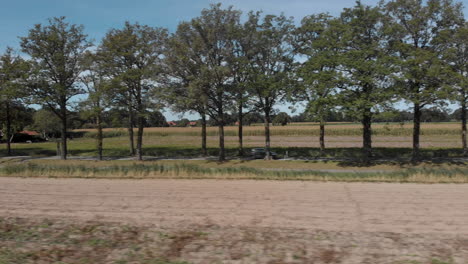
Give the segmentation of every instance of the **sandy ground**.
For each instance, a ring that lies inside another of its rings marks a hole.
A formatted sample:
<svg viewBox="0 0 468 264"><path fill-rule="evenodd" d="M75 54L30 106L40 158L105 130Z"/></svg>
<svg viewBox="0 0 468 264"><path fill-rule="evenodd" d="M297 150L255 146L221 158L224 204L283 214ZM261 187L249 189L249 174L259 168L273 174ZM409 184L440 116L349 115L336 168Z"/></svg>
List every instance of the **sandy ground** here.
<svg viewBox="0 0 468 264"><path fill-rule="evenodd" d="M105 180L83 179L38 179L0 178L0 215L37 216L60 216L86 220L99 219L119 220L132 223L153 223L163 226L175 226L187 224L214 224L227 226L288 227L343 231L399 232L468 234L468 185L443 184L439 185L407 184L339 183L327 183L288 181L281 182L269 181L178 180Z"/></svg>
<svg viewBox="0 0 468 264"><path fill-rule="evenodd" d="M223 244L218 257L228 263L468 263L468 185L442 184L330 183L290 181L252 181L242 180L234 181L212 180L120 180L0 178L0 217L49 218L119 222L134 225L150 225L156 228L162 228L186 230L191 228L216 226L220 231L207 230L212 246L220 246L221 241L231 241ZM178 257L197 263L213 263L203 261L214 248L206 247L195 249L189 240L179 251ZM260 237L267 236L261 244L271 245L267 249L283 253L277 262L272 262L264 256L265 251L251 252L247 244L259 242ZM223 250L238 249L238 259L222 255ZM296 259L291 254L297 251L308 258ZM243 234L248 231L253 240L245 243ZM430 262L434 256L449 262ZM228 247L239 236L240 245ZM394 262L411 258L416 262ZM309 261L318 254L322 260ZM293 246L295 251L287 250ZM318 252L319 247L326 250Z"/></svg>

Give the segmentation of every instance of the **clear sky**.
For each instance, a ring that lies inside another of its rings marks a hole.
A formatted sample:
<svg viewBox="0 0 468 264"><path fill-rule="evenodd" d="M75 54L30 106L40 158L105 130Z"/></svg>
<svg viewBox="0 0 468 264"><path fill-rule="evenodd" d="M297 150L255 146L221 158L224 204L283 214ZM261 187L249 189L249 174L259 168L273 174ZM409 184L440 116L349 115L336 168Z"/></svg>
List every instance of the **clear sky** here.
<svg viewBox="0 0 468 264"><path fill-rule="evenodd" d="M355 5L355 0L216 0L90 0L0 0L0 53L8 46L19 49L19 36L26 36L34 24L41 23L47 23L47 18L58 16L66 16L69 22L84 25L85 31L96 44L110 28L120 28L125 21L136 22L152 26L167 27L172 33L179 22L188 20L199 15L201 10L208 7L210 3L222 2L225 7L230 5L245 12L252 10L261 10L267 13L279 14L283 12L287 16L293 16L296 22L300 21L302 17L315 13L328 12L333 15L338 15L343 8ZM379 0L362 0L363 3L372 5L377 4ZM468 12L468 0L461 0L465 7L465 18ZM166 112L167 119L171 120L179 117Z"/></svg>
<svg viewBox="0 0 468 264"><path fill-rule="evenodd" d="M30 28L36 23L46 23L47 18L58 16L66 16L70 23L83 24L88 35L98 41L112 27L121 27L125 21L136 22L153 26L159 26L168 28L173 32L179 22L190 19L199 15L201 10L208 7L210 3L220 2L227 6L231 5L246 12L253 10L262 10L268 13L278 14L282 12L286 15L295 17L297 22L305 15L321 12L328 12L338 15L342 8L354 5L355 0L221 0L217 1L209 0L0 0L2 2L0 20L0 50L4 50L6 46L18 47L19 43L18 36L25 36ZM365 0L364 3L375 4L379 0Z"/></svg>

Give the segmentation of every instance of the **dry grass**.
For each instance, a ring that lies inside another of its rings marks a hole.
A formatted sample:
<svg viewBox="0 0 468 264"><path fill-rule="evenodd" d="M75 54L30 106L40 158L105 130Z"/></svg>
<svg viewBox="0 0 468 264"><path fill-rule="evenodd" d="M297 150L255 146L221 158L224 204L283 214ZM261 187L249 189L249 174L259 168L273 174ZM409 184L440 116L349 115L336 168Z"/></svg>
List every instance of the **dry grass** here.
<svg viewBox="0 0 468 264"><path fill-rule="evenodd" d="M338 164L332 164L330 171L323 171L326 166L322 164L312 164L302 163L303 169L299 169L295 163L278 163L276 169L268 163L254 162L250 168L244 164L235 162L219 164L213 162L199 161L188 162L178 161L141 163L137 162L122 162L118 161L108 162L80 161L37 161L26 164L11 164L0 168L0 176L15 177L84 178L131 179L146 179L150 178L169 179L234 179L279 180L301 180L355 182L401 182L424 183L468 183L468 169L465 164L455 165L437 165L414 167L409 166L398 169L395 165L377 165L371 170L352 166L342 170L337 169ZM284 166L294 167L294 169L284 169Z"/></svg>
<svg viewBox="0 0 468 264"><path fill-rule="evenodd" d="M143 165L173 165L180 164L195 165L204 168L246 168L263 169L306 170L335 170L372 171L379 170L392 171L404 169L420 169L424 168L429 169L459 169L466 168L468 163L457 163L459 164L444 163L422 162L417 164L390 162L364 164L340 162L336 161L311 161L289 160L273 160L269 161L263 160L233 160L222 162L206 160L172 160L150 161L130 161L132 160L106 161L60 160L31 160L29 163L41 165L67 165L93 167L106 167L118 165L127 166L136 164Z"/></svg>

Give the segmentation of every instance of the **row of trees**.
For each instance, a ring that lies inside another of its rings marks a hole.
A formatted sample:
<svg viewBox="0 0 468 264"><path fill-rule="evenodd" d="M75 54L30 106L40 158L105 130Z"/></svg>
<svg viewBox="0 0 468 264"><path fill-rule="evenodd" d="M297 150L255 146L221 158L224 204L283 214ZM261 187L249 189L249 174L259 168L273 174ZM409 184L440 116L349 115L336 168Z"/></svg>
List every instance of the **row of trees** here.
<svg viewBox="0 0 468 264"><path fill-rule="evenodd" d="M359 120L363 127L363 154L369 159L372 155L372 120L376 113L390 109L396 101L404 100L413 106L413 160L419 159L419 142L421 111L425 107L450 100L458 102L461 107L463 149L468 154L466 142L466 106L468 99L468 54L467 47L468 27L462 11L462 5L451 0L393 0L376 6L366 6L358 1L354 7L345 9L337 18L326 14L316 14L303 18L300 26L295 26L292 19L281 15L264 15L260 12L249 12L244 20L240 11L217 4L203 10L200 16L180 24L172 35L165 29L126 22L123 28L110 30L98 45L94 46L89 42L82 26L70 25L63 17L50 19L48 25L36 24L26 37L21 37L21 50L31 58L27 61L13 54L10 49L2 56L1 73L2 101L10 103L24 97L47 107L62 121L62 158L66 159L67 110L75 95L88 94L87 104L97 123L99 156L102 157L102 113L109 108L116 108L126 112L128 116L129 147L131 154L142 160L143 129L147 108L158 109L165 105L178 112L195 112L200 115L202 128L202 153L206 155L206 127L208 118L216 123L219 129L219 160L225 160L224 141L224 128L228 114L237 114L239 125L239 155L243 154L242 134L244 114L257 111L263 115L265 127L265 145L268 160L270 145L270 124L275 106L286 101L305 104L308 113L321 123L320 149L325 149L325 125L330 111L343 111ZM133 124L137 124L136 146L134 145Z"/></svg>

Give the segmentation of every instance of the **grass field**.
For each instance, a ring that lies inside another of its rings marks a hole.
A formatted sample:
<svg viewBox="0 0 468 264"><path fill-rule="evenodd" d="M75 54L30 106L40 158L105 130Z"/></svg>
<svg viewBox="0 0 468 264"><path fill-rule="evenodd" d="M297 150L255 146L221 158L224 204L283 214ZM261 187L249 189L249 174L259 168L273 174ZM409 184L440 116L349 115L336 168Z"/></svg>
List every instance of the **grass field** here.
<svg viewBox="0 0 468 264"><path fill-rule="evenodd" d="M144 155L163 157L200 157L201 133L200 127L184 128L170 127L172 128L144 128ZM297 158L318 156L319 150L318 133L319 129L317 124L308 123L304 125L272 126L272 148L282 157L287 156ZM422 156L426 158L441 157L455 157L461 155L460 125L456 123L431 123L422 125L421 142ZM374 155L378 158L409 158L411 154L411 135L412 129L411 124L374 124L373 129L374 135L373 139ZM362 154L360 148L362 144L360 124L342 123L328 125L325 139L327 148L324 157L348 158L357 157ZM104 156L128 156L128 139L126 129L104 129ZM69 154L75 156L93 156L97 155L95 138L96 134L94 130L78 130L74 132L83 136L69 141ZM50 156L56 155L56 144L51 142L28 144L24 143L13 144L14 155ZM244 138L244 144L247 152L254 147L260 147L264 145L263 128L259 126L245 127ZM226 127L226 144L228 156L237 156L237 127ZM218 140L216 127L208 127L208 154L214 156L218 154ZM4 143L0 150L0 156L5 156Z"/></svg>

